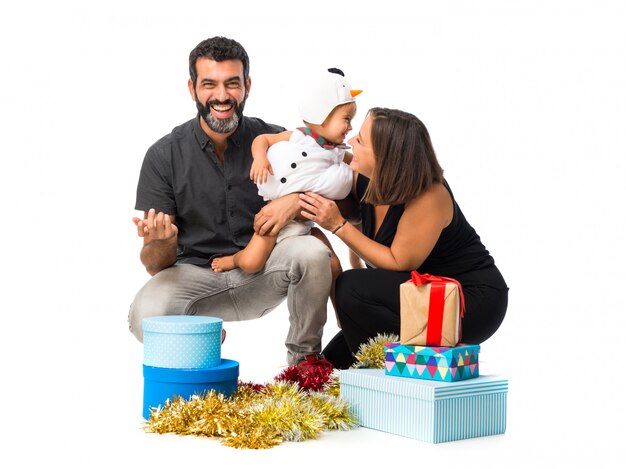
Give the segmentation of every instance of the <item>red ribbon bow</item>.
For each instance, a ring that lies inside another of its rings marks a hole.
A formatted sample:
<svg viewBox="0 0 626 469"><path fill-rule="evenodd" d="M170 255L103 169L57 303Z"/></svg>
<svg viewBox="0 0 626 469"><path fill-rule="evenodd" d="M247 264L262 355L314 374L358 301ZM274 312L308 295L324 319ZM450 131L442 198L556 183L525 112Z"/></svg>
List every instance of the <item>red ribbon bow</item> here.
<svg viewBox="0 0 626 469"><path fill-rule="evenodd" d="M456 284L459 290L460 300L460 317L464 317L465 306L463 293L461 285L457 280L451 278L436 276L428 274L420 274L416 271L411 271L411 279L407 282L413 282L417 287L427 283L431 283L430 299L429 303L428 320L426 343L427 346L441 346L441 341L446 283L450 282ZM461 327L462 321L459 321L459 341L461 337Z"/></svg>

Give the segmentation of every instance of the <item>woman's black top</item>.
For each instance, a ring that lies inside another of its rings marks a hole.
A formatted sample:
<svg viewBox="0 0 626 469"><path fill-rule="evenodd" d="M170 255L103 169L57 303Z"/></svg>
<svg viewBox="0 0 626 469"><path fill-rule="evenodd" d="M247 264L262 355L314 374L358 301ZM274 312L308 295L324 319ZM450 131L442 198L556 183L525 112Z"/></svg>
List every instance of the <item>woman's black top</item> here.
<svg viewBox="0 0 626 469"><path fill-rule="evenodd" d="M417 268L418 272L453 278L457 280L465 287L475 285L486 285L498 288L507 288L506 283L495 265L494 260L485 247L474 229L467 221L457 203L447 182L444 179L444 185L449 192L453 202L453 215L452 220L448 226L442 230L441 234L431 252L421 265ZM404 205L391 205L378 231L374 237L374 206L360 201L363 234L383 245L390 247L394 239L399 221L404 211ZM361 200L369 183L369 179L359 174L357 181L356 190L358 200Z"/></svg>

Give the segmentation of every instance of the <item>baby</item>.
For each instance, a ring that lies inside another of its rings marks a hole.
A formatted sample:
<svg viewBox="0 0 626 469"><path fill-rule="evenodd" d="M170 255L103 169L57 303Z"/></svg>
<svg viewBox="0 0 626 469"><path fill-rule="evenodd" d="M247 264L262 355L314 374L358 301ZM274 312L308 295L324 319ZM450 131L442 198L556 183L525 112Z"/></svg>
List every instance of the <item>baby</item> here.
<svg viewBox="0 0 626 469"><path fill-rule="evenodd" d="M330 199L341 200L349 194L352 188L353 172L346 163L351 157L344 142L348 132L352 129L351 122L356 112L355 98L362 90L352 90L341 71L333 68L328 70L310 89L300 104L299 110L305 126L292 131L287 131L277 134L263 134L254 139L252 146L253 162L249 176L258 186L260 195L266 200L271 200L290 193L312 191ZM212 259L212 269L217 272L227 271L238 267L249 273L256 273L263 268L275 245L290 236L311 234L312 223L293 220L284 226L276 236L254 234L246 248L232 255ZM312 233L325 243L332 250L329 242L323 234L317 230ZM333 267L333 278L339 275Z"/></svg>

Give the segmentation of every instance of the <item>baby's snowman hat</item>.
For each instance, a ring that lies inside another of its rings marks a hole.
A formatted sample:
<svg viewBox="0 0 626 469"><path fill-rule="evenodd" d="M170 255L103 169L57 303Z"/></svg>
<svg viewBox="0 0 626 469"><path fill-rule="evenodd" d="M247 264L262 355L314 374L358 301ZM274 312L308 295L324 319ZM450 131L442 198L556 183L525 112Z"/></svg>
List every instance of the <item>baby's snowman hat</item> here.
<svg viewBox="0 0 626 469"><path fill-rule="evenodd" d="M305 93L300 102L299 111L302 118L305 122L312 124L321 125L334 108L340 105L352 102L355 102L355 97L363 91L361 90L353 90L345 79L342 71L336 68L331 68L316 79L313 80L310 86L306 89Z"/></svg>

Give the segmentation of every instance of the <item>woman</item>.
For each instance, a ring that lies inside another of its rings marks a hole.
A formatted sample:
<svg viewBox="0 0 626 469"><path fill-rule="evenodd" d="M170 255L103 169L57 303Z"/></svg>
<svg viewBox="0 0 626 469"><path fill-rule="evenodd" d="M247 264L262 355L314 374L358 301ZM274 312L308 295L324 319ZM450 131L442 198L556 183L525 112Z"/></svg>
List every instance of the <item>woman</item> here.
<svg viewBox="0 0 626 469"><path fill-rule="evenodd" d="M336 368L348 368L354 361L354 355L361 344L380 333L400 333L400 308L399 285L409 280L411 270L457 279L463 287L466 310L462 326L464 343L482 343L497 330L505 315L508 297L508 288L493 259L463 215L446 181L433 149L427 129L417 117L401 111L373 107L369 112L357 136L348 141L353 151L352 169L358 172L352 192L355 202L360 201L362 232L347 222L334 202L313 193L301 194L302 215L339 236L346 245L367 263L368 268L345 271L337 280L335 295L338 316L342 329L325 348L323 354Z"/></svg>

